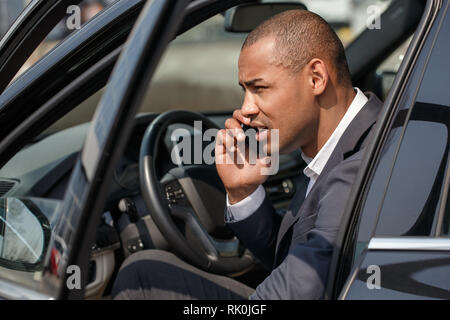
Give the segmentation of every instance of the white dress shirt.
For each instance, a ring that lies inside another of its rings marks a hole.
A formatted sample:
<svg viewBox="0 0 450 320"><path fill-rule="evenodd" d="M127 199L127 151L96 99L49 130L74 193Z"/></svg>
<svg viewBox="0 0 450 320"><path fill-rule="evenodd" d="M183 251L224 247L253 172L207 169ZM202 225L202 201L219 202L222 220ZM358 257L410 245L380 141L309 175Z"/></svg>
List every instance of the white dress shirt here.
<svg viewBox="0 0 450 320"><path fill-rule="evenodd" d="M307 189L306 196L307 196L321 173L331 155L344 132L362 108L367 103L368 99L359 88L355 88L357 94L340 122L328 140L313 159L302 153L301 155L303 159L307 164L303 172L310 180ZM264 200L265 196L265 189L261 184L255 191L246 198L233 205L229 204L228 194L226 198L227 206L227 213L226 220L229 222L237 222L245 219L254 213L260 206Z"/></svg>

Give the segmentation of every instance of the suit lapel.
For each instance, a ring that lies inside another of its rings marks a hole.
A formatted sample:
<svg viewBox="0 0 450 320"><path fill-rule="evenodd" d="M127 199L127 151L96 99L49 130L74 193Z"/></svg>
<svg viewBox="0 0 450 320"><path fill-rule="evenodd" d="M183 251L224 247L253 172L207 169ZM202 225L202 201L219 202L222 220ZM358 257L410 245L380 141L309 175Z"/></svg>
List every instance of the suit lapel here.
<svg viewBox="0 0 450 320"><path fill-rule="evenodd" d="M305 196L309 179L301 173L301 188L293 197L300 197L300 201L294 200L296 204L300 203L299 207L293 206L289 207L295 210L288 210L281 223L277 238L276 254L278 254L278 248L281 242L288 231L300 217L310 211L304 208L309 205L308 201L314 197L310 197L315 191L327 174L331 170L344 160L345 155L355 150L359 145L361 140L376 121L380 110L382 106L382 102L372 93L365 93L369 99L366 104L356 116L345 131L331 155L324 168L305 200Z"/></svg>
<svg viewBox="0 0 450 320"><path fill-rule="evenodd" d="M284 216L281 222L278 234L277 241L277 247L283 236L296 219L296 217L303 202L304 202L307 189L309 183L309 179L304 174L300 174L300 175L296 177L296 191L293 197L290 205L288 210Z"/></svg>

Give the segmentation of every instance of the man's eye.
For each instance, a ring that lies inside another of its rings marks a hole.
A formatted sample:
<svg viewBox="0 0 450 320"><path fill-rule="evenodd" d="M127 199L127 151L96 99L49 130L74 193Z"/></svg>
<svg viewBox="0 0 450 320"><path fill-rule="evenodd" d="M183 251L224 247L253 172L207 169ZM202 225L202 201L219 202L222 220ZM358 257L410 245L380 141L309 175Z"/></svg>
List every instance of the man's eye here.
<svg viewBox="0 0 450 320"><path fill-rule="evenodd" d="M267 88L266 86L256 86L255 85L254 90L257 92L261 91Z"/></svg>

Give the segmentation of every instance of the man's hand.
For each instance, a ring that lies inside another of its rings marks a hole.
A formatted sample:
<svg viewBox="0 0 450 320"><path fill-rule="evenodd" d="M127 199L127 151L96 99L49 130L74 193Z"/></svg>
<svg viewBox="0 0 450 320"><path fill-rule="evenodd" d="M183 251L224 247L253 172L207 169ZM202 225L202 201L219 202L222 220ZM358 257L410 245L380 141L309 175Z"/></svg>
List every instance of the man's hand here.
<svg viewBox="0 0 450 320"><path fill-rule="evenodd" d="M229 118L225 123L225 130L220 130L217 135L215 148L216 166L219 174L228 194L228 199L231 204L237 203L247 197L257 189L257 187L266 181L268 176L262 174L262 169L270 166L268 157L257 159L255 154L251 159L256 161L249 161L249 152L253 152L245 144L245 134L241 127L241 123L248 125L252 121L248 118L243 117L240 110L236 110L233 114L233 118Z"/></svg>

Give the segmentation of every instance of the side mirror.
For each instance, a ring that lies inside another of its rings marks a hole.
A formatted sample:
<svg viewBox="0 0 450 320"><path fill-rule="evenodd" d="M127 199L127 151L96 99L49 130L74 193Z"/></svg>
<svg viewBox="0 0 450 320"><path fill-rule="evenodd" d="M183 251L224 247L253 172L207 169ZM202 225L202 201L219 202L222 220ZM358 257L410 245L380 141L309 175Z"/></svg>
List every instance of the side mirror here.
<svg viewBox="0 0 450 320"><path fill-rule="evenodd" d="M19 198L0 198L0 267L16 270L27 271L37 271L43 268L43 262L51 236L51 228L49 220L47 217L36 204L36 203L29 199L20 199ZM56 212L59 202L50 200L45 202L45 207L52 211Z"/></svg>
<svg viewBox="0 0 450 320"><path fill-rule="evenodd" d="M307 9L305 5L299 2L263 2L265 3L260 3L240 5L226 11L225 16L225 30L229 32L240 33L250 32L265 20L277 14L288 10L292 10L296 9L305 10Z"/></svg>

